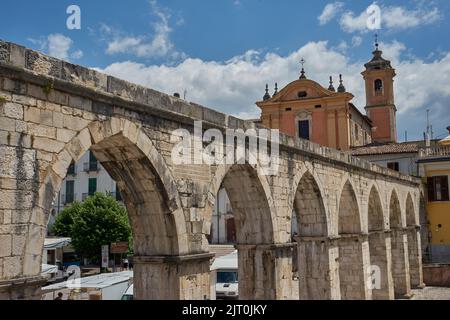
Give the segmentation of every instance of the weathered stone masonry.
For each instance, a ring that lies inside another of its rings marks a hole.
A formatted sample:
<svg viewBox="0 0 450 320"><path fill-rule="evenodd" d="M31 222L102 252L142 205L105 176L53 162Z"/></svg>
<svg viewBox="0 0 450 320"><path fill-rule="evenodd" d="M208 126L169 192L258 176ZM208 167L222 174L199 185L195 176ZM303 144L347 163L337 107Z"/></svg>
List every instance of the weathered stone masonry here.
<svg viewBox="0 0 450 320"><path fill-rule="evenodd" d="M171 131L182 128L192 133L194 121L203 121L203 129L255 128L254 124L142 87L5 42L0 42L0 299L38 299L43 279L39 278L43 243L51 205L71 162L77 160L90 148L118 185L128 210L134 236L136 299L202 299L209 296L209 268L211 256L206 238L210 230L212 210L217 192L222 184L226 188L236 219L240 279L239 283L240 297L244 299L291 299L298 290L301 299L392 299L396 295L408 295L412 286L422 285L418 211L421 194L420 181L373 165L341 152L281 135L279 174L272 176L259 176L254 165L174 165L171 160L172 146ZM293 288L292 259L294 250L298 250L299 288ZM369 279L372 264L379 266L381 288L372 288ZM291 214L295 210L300 232L292 244Z"/></svg>

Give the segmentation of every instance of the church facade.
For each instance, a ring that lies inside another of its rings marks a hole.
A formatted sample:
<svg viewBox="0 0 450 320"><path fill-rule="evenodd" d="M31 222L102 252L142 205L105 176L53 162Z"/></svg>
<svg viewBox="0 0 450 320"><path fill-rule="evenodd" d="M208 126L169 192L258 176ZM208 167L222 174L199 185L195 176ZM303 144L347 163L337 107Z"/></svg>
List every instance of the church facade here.
<svg viewBox="0 0 450 320"><path fill-rule="evenodd" d="M261 110L261 125L274 129L278 129L283 133L336 149L347 151L353 148L374 143L397 143L396 122L396 108L394 102L394 91L393 86L395 71L390 62L382 57L382 53L376 45L372 60L366 64L362 75L365 82L366 100L366 114L361 113L352 102L354 95L346 90L341 74L339 78L339 85L336 90L331 76L328 89L317 82L307 78L303 67L299 79L290 83L279 92L277 86L273 95L269 94L268 85L262 101L256 103Z"/></svg>

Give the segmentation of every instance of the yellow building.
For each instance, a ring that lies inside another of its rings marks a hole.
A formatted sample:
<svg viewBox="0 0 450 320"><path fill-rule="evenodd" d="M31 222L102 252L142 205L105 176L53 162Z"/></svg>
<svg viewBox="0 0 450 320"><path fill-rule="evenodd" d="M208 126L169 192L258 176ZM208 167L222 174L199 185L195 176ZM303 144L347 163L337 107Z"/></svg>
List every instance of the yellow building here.
<svg viewBox="0 0 450 320"><path fill-rule="evenodd" d="M428 191L427 206L429 230L431 234L429 253L432 262L450 262L450 194L449 190L450 170L450 135L438 143L440 144L436 147L430 148L425 148L420 151L418 161L422 177L425 177ZM450 133L450 126L447 128Z"/></svg>

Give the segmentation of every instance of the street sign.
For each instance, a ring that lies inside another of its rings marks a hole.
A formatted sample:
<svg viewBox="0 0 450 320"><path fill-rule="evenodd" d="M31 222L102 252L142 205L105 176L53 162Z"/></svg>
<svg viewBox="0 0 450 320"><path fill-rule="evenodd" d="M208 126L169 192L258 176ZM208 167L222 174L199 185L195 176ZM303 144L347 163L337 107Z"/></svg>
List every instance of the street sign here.
<svg viewBox="0 0 450 320"><path fill-rule="evenodd" d="M123 254L128 252L128 242L119 242L115 243L111 243L111 249L110 249L112 254Z"/></svg>
<svg viewBox="0 0 450 320"><path fill-rule="evenodd" d="M102 248L102 268L108 268L109 264L109 246L107 245L103 245Z"/></svg>

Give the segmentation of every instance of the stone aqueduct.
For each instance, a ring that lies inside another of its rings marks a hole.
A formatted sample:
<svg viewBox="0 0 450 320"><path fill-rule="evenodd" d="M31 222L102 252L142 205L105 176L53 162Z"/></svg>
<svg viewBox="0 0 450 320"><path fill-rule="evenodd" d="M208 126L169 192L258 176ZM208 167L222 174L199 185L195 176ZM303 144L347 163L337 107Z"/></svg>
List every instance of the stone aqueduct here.
<svg viewBox="0 0 450 320"><path fill-rule="evenodd" d="M409 294L411 289L422 285L419 214L423 208L420 181L368 163L344 153L281 135L279 174L272 176L259 176L254 165L174 165L171 160L171 132L182 127L192 132L194 120L203 121L204 128L254 128L254 124L142 87L5 42L0 43L0 299L39 299L41 286L40 267L47 222L53 201L70 164L90 149L118 184L128 211L134 237L135 267L135 296L139 299L202 299L209 296L209 271L211 256L207 240L215 197L221 185L226 188L236 219L239 265L239 292L242 299L291 299L297 290L301 299L391 299ZM299 282L292 281L293 250L298 250ZM290 230L293 209L298 220L299 232L294 244ZM379 273L380 286L372 290L369 280L371 271Z"/></svg>

